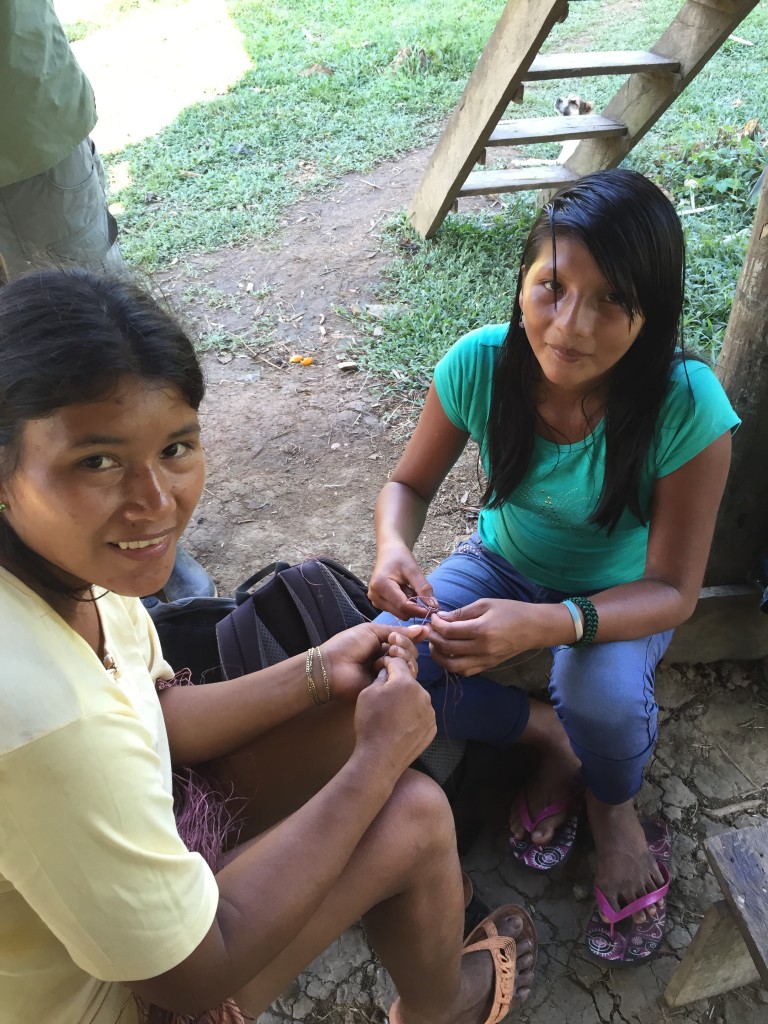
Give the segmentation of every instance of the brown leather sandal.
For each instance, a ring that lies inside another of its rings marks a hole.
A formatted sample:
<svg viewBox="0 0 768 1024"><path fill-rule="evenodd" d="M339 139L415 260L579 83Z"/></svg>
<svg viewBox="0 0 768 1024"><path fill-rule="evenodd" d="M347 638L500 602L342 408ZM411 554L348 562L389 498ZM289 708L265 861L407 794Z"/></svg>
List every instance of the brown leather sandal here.
<svg viewBox="0 0 768 1024"><path fill-rule="evenodd" d="M471 932L464 944L462 955L479 951L488 951L493 959L495 980L493 1002L484 1024L499 1024L509 1013L524 1001L514 996L515 986L517 952L515 939L499 934L497 923L508 917L516 916L522 918L523 926L518 940L530 939L532 946L533 963L530 971L534 972L537 953L537 938L532 920L524 909L514 904L507 904L496 909ZM403 1024L399 1008L400 1001L399 996L389 1009L389 1024Z"/></svg>

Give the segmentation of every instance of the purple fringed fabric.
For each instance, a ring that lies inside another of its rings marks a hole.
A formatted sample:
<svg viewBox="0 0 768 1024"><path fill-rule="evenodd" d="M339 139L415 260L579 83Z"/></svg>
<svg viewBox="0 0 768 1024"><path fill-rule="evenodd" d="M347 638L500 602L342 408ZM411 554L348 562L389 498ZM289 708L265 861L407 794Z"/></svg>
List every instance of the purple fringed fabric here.
<svg viewBox="0 0 768 1024"><path fill-rule="evenodd" d="M229 841L238 833L241 826L242 802L232 794L224 794L207 779L192 768L183 767L173 770L174 813L179 836L190 851L199 853L214 872L218 869L222 855ZM147 1005L136 999L144 1024L242 1024L254 1018L246 1017L232 999L217 1008L196 1016L177 1014L154 1005ZM176 673L171 680L159 679L155 683L158 694L172 685L194 685L189 668Z"/></svg>

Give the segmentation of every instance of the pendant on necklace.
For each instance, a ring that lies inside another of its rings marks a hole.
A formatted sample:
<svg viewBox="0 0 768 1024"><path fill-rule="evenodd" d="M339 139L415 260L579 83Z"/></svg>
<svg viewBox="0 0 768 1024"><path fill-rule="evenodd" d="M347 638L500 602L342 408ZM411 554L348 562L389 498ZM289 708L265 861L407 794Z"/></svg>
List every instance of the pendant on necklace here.
<svg viewBox="0 0 768 1024"><path fill-rule="evenodd" d="M106 671L110 673L116 680L120 674L114 659L110 652L106 651L102 660L103 665Z"/></svg>

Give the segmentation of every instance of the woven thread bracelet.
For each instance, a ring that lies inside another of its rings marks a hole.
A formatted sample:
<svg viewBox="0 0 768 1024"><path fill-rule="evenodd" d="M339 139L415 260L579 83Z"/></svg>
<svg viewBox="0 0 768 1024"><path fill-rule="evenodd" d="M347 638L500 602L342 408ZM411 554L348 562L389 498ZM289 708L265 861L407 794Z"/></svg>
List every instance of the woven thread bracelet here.
<svg viewBox="0 0 768 1024"><path fill-rule="evenodd" d="M578 607L582 612L584 616L584 623L583 636L575 642L568 646L575 647L584 647L592 643L596 635L599 621L598 613L593 603L588 598L579 596L567 598L563 603L568 604L569 602Z"/></svg>
<svg viewBox="0 0 768 1024"><path fill-rule="evenodd" d="M318 696L313 677L313 658L314 648L310 648L307 652L306 659L306 673L308 690L314 705L320 705L321 702Z"/></svg>

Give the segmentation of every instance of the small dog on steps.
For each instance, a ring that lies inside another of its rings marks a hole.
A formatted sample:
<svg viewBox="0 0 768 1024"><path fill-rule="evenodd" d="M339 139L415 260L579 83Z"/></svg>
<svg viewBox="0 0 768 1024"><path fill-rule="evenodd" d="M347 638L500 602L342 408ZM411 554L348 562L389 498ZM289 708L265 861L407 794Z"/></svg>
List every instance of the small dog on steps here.
<svg viewBox="0 0 768 1024"><path fill-rule="evenodd" d="M594 102L586 100L574 94L563 97L559 97L555 100L554 109L562 116L573 116L590 114L594 112L595 106ZM571 139L563 143L557 163L564 164L574 152L580 140Z"/></svg>

